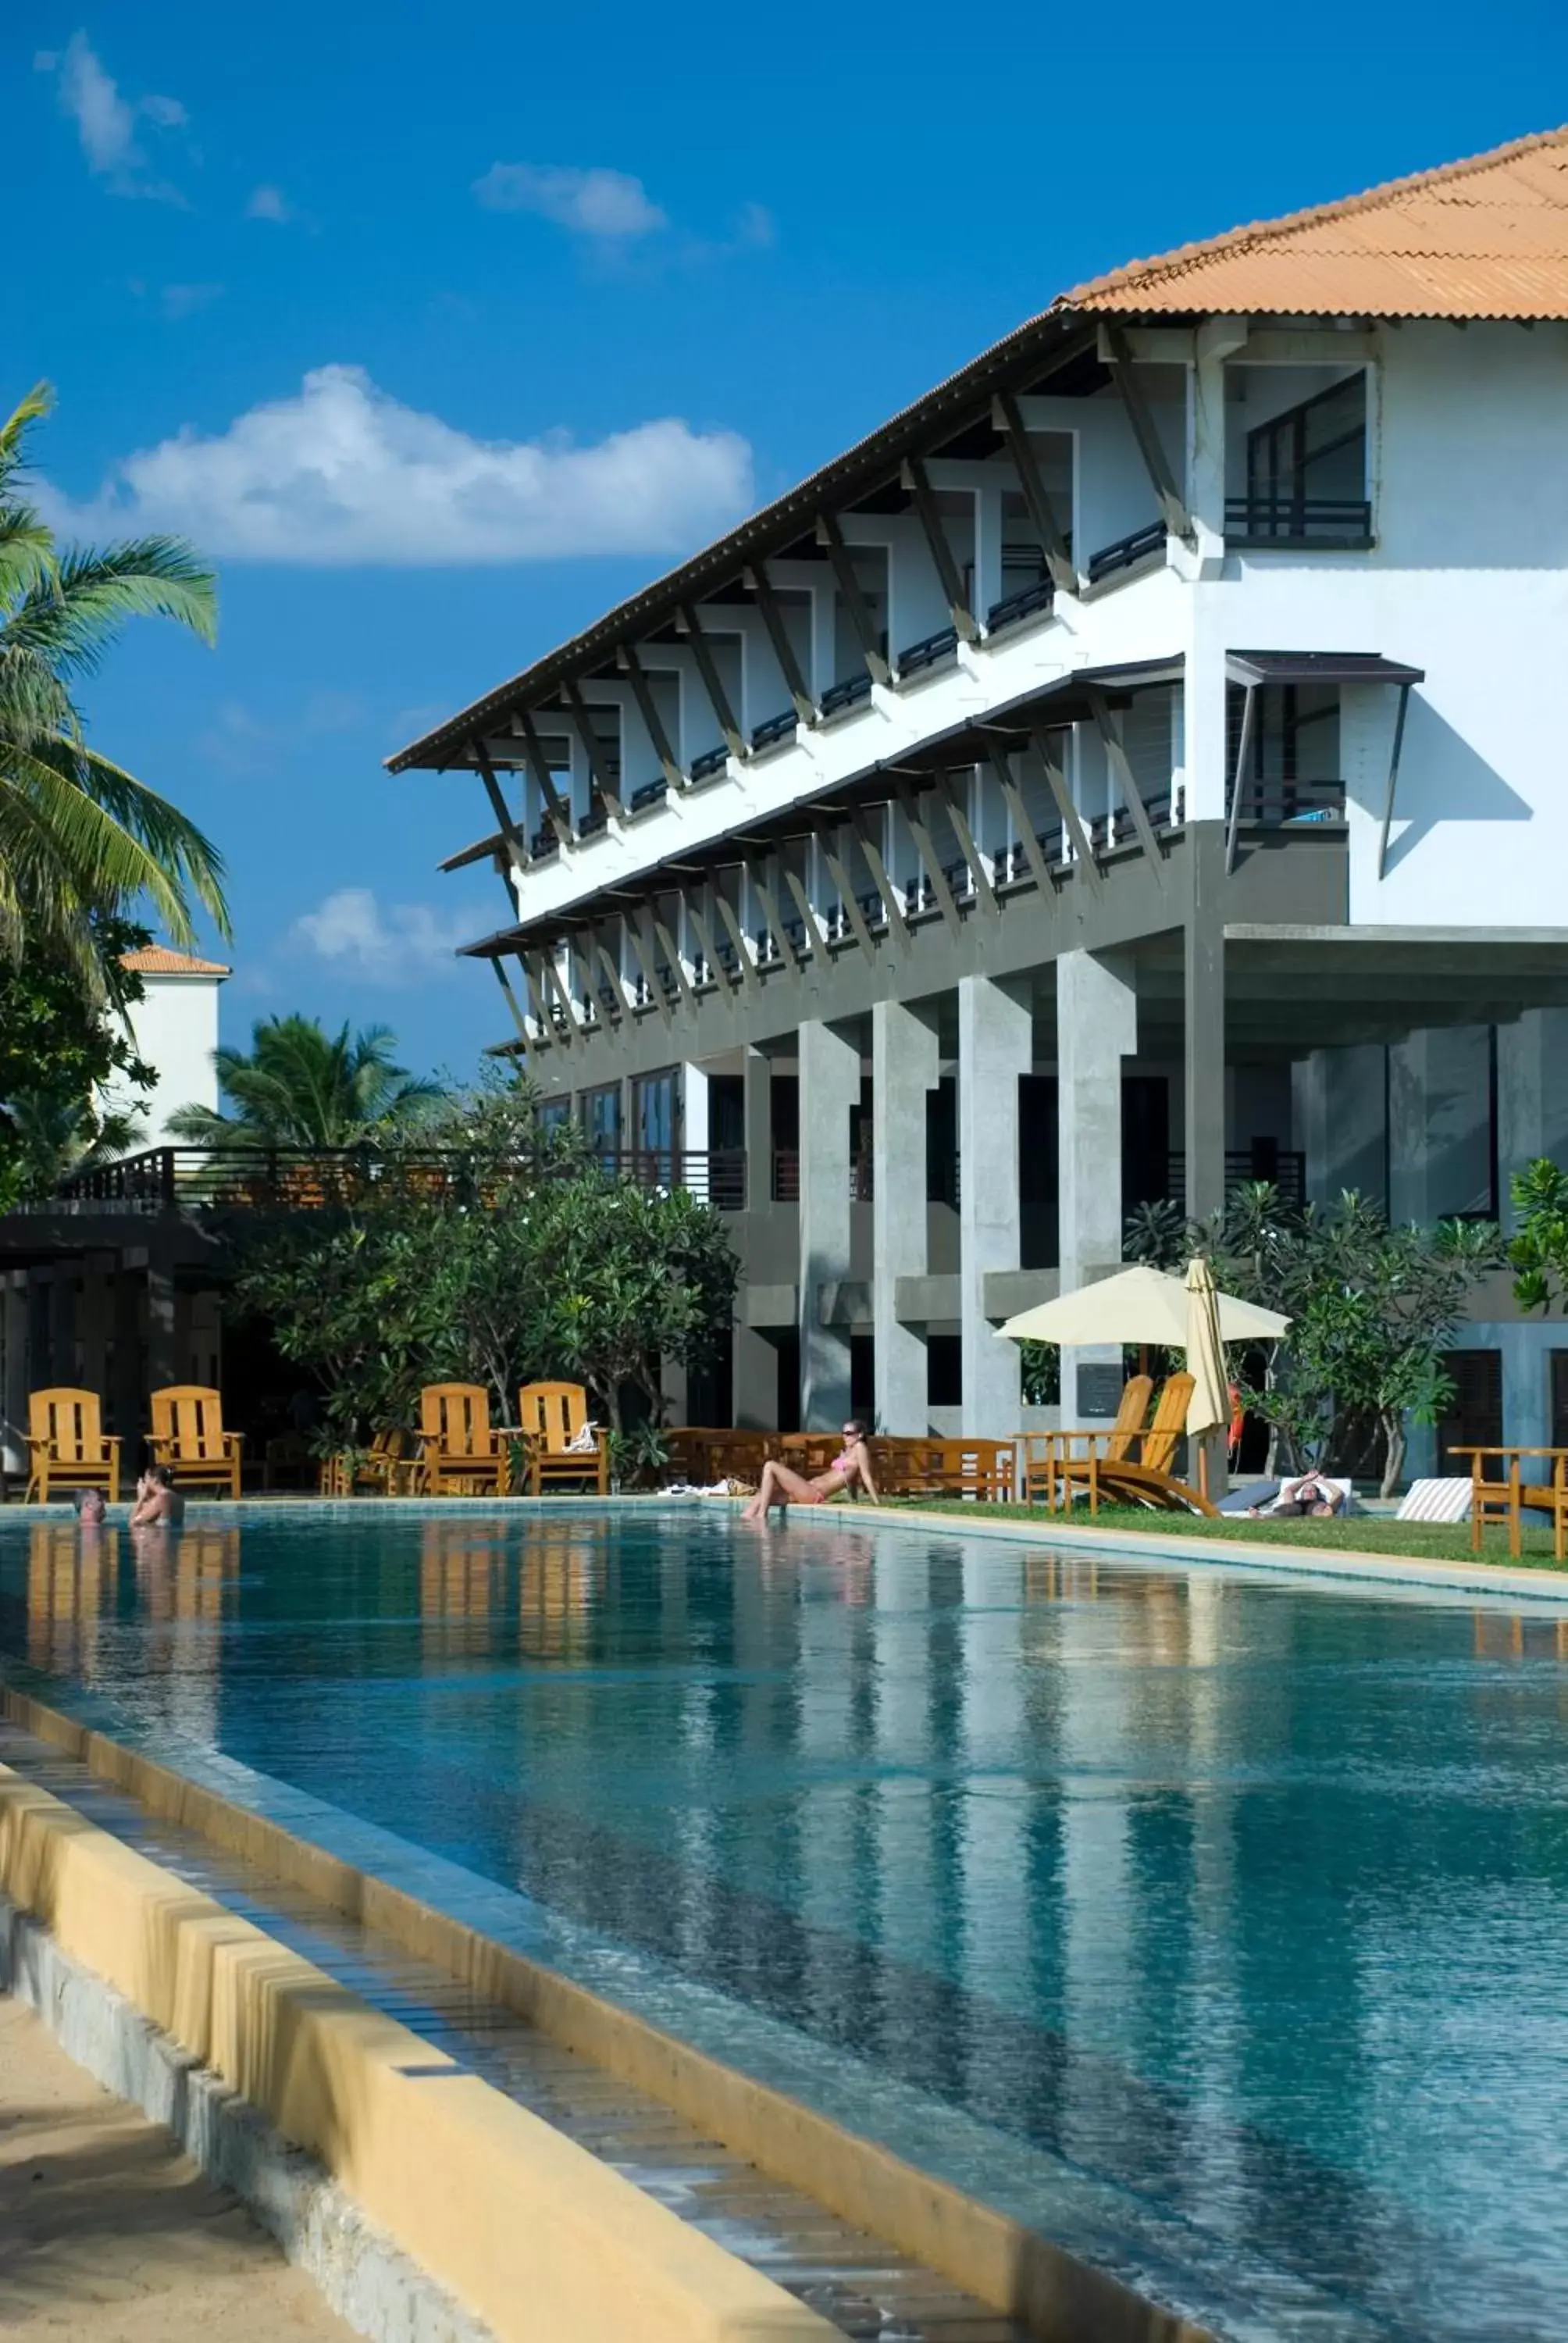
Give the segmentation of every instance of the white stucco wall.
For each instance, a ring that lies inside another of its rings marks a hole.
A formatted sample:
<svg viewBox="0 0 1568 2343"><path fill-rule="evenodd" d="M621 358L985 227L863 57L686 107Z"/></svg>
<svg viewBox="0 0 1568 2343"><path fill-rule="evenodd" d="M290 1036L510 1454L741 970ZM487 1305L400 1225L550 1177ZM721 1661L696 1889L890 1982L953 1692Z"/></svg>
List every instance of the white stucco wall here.
<svg viewBox="0 0 1568 2343"><path fill-rule="evenodd" d="M157 1070L158 1081L145 1107L147 1146L171 1142L167 1116L186 1103L198 1102L216 1110L220 1099L212 1059L219 1039L219 993L222 979L212 975L149 975L145 976L146 998L131 1011L129 1021L136 1052Z"/></svg>

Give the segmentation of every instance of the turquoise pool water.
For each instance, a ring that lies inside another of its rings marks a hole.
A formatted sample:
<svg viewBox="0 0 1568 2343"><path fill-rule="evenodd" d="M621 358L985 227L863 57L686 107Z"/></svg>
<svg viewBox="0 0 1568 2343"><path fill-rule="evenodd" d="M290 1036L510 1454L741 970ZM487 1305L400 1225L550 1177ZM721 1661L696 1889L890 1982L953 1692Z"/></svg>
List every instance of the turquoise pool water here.
<svg viewBox="0 0 1568 2343"><path fill-rule="evenodd" d="M1057 1556L1004 1541L809 1523L760 1538L709 1512L432 1515L368 1507L194 1527L166 1551L137 1554L117 1532L86 1554L70 1525L0 1520L0 1664L112 1726L273 1797L314 1798L453 1897L474 1896L554 1958L958 2179L1237 2338L1533 2339L1568 2334L1568 1617L1230 1572Z"/></svg>

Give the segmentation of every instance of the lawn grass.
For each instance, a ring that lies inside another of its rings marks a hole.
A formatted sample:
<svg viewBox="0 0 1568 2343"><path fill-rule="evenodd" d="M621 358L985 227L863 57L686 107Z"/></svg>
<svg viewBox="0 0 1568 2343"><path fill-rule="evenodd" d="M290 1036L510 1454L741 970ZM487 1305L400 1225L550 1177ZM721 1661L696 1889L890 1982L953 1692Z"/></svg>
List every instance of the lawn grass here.
<svg viewBox="0 0 1568 2343"><path fill-rule="evenodd" d="M1181 1513L1152 1514L1144 1508L1101 1505L1092 1521L1083 1505L1069 1515L1009 1503L978 1505L964 1499L919 1496L882 1500L889 1507L989 1520L1013 1520L1060 1529L1090 1528L1135 1541L1144 1537L1178 1535L1235 1543L1263 1543L1289 1547L1395 1555L1462 1564L1484 1561L1496 1565L1562 1571L1568 1567L1553 1562L1551 1529L1526 1525L1523 1534L1523 1553L1516 1563L1509 1554L1505 1534L1491 1530L1482 1555L1473 1553L1469 1522L1453 1524L1402 1523L1381 1516L1280 1520L1235 1516L1212 1519Z"/></svg>

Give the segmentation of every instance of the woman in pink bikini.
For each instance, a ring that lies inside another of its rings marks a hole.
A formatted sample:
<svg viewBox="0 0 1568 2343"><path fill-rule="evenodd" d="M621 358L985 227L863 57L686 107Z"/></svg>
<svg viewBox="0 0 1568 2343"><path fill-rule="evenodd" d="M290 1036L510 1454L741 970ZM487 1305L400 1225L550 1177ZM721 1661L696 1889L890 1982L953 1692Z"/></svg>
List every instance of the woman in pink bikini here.
<svg viewBox="0 0 1568 2343"><path fill-rule="evenodd" d="M852 1419L843 1426L843 1449L828 1472L810 1481L771 1458L765 1463L759 1489L742 1512L741 1519L758 1524L765 1521L769 1509L776 1504L782 1513L789 1503L816 1505L844 1491L859 1488L874 1503L878 1496L864 1423Z"/></svg>

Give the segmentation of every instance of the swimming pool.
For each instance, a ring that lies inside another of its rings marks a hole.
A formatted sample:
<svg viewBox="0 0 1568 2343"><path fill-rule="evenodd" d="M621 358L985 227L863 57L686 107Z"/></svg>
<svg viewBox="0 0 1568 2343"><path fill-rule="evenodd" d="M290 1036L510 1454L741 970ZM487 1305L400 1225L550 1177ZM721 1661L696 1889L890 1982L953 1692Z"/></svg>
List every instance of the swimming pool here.
<svg viewBox="0 0 1568 2343"><path fill-rule="evenodd" d="M137 1557L116 1532L85 1556L70 1524L0 1520L0 1664L97 1720L391 1864L534 1949L1238 2338L1533 2338L1568 2333L1562 2205L1568 2077L1568 1621L1387 1588L1332 1591L1272 1575L1066 1556L1005 1541L813 1521L759 1540L715 1513L551 1508L545 1516L362 1506L193 1526L166 1556Z"/></svg>

